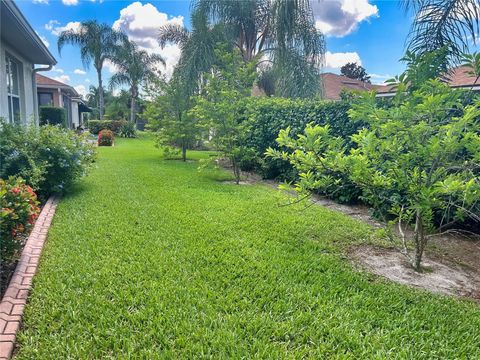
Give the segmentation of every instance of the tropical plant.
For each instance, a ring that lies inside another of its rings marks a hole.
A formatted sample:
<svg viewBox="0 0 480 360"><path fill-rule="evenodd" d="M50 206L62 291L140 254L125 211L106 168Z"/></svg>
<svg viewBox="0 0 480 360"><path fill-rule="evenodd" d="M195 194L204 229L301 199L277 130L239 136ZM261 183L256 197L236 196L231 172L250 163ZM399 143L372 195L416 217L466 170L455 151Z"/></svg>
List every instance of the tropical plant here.
<svg viewBox="0 0 480 360"><path fill-rule="evenodd" d="M136 133L135 124L131 122L125 122L120 128L118 132L121 137L128 138L134 138L136 137Z"/></svg>
<svg viewBox="0 0 480 360"><path fill-rule="evenodd" d="M68 127L67 124L66 110L62 107L48 106L40 106L39 111L40 125L48 125L46 124L55 125L59 125L64 127Z"/></svg>
<svg viewBox="0 0 480 360"><path fill-rule="evenodd" d="M57 43L59 53L61 53L62 48L67 44L75 45L80 47L80 53L82 62L85 68L88 68L92 61L97 73L98 83L98 100L99 116L102 121L104 113L104 98L102 76L102 69L106 60L112 57L117 42L125 38L125 35L112 29L112 27L106 24L100 24L94 20L81 22L78 29L71 29L63 31L59 35Z"/></svg>
<svg viewBox="0 0 480 360"><path fill-rule="evenodd" d="M480 9L478 0L406 0L401 3L408 10L412 10L415 14L414 20L408 38L408 49L417 54L422 54L445 47L449 48L449 59L457 63L461 58L463 53L468 50L468 42L472 40L476 41L479 30L479 25Z"/></svg>
<svg viewBox="0 0 480 360"><path fill-rule="evenodd" d="M365 82L370 83L370 77L367 73L364 67L361 66L354 62L349 62L341 67L340 70L341 75L345 76L352 79L356 79Z"/></svg>
<svg viewBox="0 0 480 360"><path fill-rule="evenodd" d="M472 89L476 84L478 80L480 77L480 54L479 52L475 52L471 54L467 53L463 54L461 59L462 61L462 66L469 68L468 74L475 77L475 81L472 85Z"/></svg>
<svg viewBox="0 0 480 360"><path fill-rule="evenodd" d="M254 61L261 70L271 72L277 94L290 97L304 97L317 94L320 88L319 83L319 69L321 65L325 48L323 36L316 30L312 11L308 0L291 1L287 0L277 0L273 1L263 0L230 1L226 0L194 0L193 5L195 18L211 20L214 26L220 26L225 35L224 39L230 43L231 47L238 49L245 64ZM202 59L201 66L207 66L211 63L214 52L214 46L198 46L201 42L189 42L190 38L186 32L177 28L176 31L170 31L168 36L163 36L163 40L175 41L191 45L182 57L186 62L191 61L196 64L196 59ZM206 31L198 31L200 37ZM197 56L190 56L195 50Z"/></svg>
<svg viewBox="0 0 480 360"><path fill-rule="evenodd" d="M477 211L480 200L480 103L463 107L459 101L461 93L436 80L429 80L414 92L394 99L394 106L387 108L378 107L374 93L364 94L349 112L352 119L364 121L369 125L352 136L354 147L349 151L345 146L345 139L332 136L329 126L309 125L301 135L292 138L289 128L281 131L277 140L279 144L289 151L267 150L270 156L287 160L300 172L294 189L300 194L308 194L319 189L327 192L332 191L342 185L335 173L343 173L363 191L363 198L382 216L394 216L389 225L397 225L400 236L402 251L411 261L416 270L420 270L422 258L429 237L428 233L434 229L435 219L440 219L439 228L443 230L469 217L475 221L480 221L480 217ZM414 252L411 256L409 240L413 242ZM413 226L412 237L408 231L409 225Z"/></svg>
<svg viewBox="0 0 480 360"><path fill-rule="evenodd" d="M144 50L140 50L135 43L125 38L120 44L114 47L114 51L111 60L117 66L118 70L110 79L109 86L113 88L125 85L129 86L130 96L130 121L135 123L136 109L136 101L139 95L139 87L147 81L151 77L156 76L156 66L160 63L165 65L165 61L159 54L149 54Z"/></svg>
<svg viewBox="0 0 480 360"><path fill-rule="evenodd" d="M175 86L178 90L178 86L183 85L185 89L180 89L186 96L190 96L196 93L201 88L202 82L202 73L207 72L212 67L215 62L215 50L218 43L224 43L227 39L224 27L220 25L212 26L208 23L207 17L203 13L197 12L193 12L191 18L191 30L176 24L170 24L163 26L159 29L159 44L163 48L169 43L173 43L179 46L181 50L181 56L175 70L175 77L180 80Z"/></svg>

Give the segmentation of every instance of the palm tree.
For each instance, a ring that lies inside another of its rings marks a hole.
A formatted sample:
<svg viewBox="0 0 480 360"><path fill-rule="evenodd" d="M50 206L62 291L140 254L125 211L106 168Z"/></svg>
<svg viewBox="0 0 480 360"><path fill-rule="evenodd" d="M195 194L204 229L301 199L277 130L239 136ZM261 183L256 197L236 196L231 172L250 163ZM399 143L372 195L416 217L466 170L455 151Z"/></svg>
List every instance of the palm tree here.
<svg viewBox="0 0 480 360"><path fill-rule="evenodd" d="M144 50L140 50L136 44L125 38L120 45L116 46L113 56L111 58L113 63L117 66L118 70L110 79L109 85L111 89L125 85L129 86L130 90L130 100L131 104L130 115L130 121L135 123L136 107L136 100L139 94L139 87L150 78L156 76L155 68L158 63L165 65L164 59L159 54L149 54Z"/></svg>
<svg viewBox="0 0 480 360"><path fill-rule="evenodd" d="M57 43L59 53L61 53L62 48L67 44L75 45L80 47L81 60L86 69L92 62L97 72L98 81L99 109L99 115L101 120L103 119L104 109L104 98L102 78L102 70L105 60L109 59L113 54L114 49L117 42L125 37L125 35L112 29L108 24L100 24L94 20L81 22L79 29L64 30L59 36Z"/></svg>
<svg viewBox="0 0 480 360"><path fill-rule="evenodd" d="M289 97L307 97L318 93L320 86L319 71L323 62L325 47L323 35L316 28L309 0L245 0L241 1L221 0L194 0L193 5L194 12L205 14L214 24L223 24L231 36L233 46L238 48L245 62L255 61L257 65L272 72L276 82L276 91L281 95Z"/></svg>
<svg viewBox="0 0 480 360"><path fill-rule="evenodd" d="M404 0L403 5L408 10L414 10L415 16L410 32L408 40L408 46L409 50L417 54L421 54L445 47L449 48L451 60L455 63L461 61L463 53L467 52L469 40L477 41L479 27L480 5L479 0Z"/></svg>
<svg viewBox="0 0 480 360"><path fill-rule="evenodd" d="M227 38L223 26L210 26L205 15L199 12L193 12L191 18L192 31L186 28L176 24L171 24L163 26L159 29L159 44L163 48L169 43L175 43L181 48L181 56L173 75L174 78L179 80L177 85L183 86L182 92L187 96L194 94L201 86L201 76L211 68L215 61L215 48L218 43L226 42Z"/></svg>

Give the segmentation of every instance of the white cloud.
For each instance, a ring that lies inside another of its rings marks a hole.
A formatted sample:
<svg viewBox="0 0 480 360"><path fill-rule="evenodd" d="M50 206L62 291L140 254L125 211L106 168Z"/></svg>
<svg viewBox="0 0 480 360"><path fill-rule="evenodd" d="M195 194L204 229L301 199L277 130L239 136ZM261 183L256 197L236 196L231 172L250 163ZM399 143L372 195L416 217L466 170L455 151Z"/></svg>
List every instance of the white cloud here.
<svg viewBox="0 0 480 360"><path fill-rule="evenodd" d="M83 75L87 74L86 73L86 71L79 69L75 69L74 72L74 74Z"/></svg>
<svg viewBox="0 0 480 360"><path fill-rule="evenodd" d="M62 0L62 3L65 5L70 6L74 6L78 4L78 0Z"/></svg>
<svg viewBox="0 0 480 360"><path fill-rule="evenodd" d="M104 62L104 66L108 69L108 71L112 74L116 73L118 70L117 66L108 59L107 58Z"/></svg>
<svg viewBox="0 0 480 360"><path fill-rule="evenodd" d="M36 4L45 4L45 5L49 4L49 0L33 0L33 3Z"/></svg>
<svg viewBox="0 0 480 360"><path fill-rule="evenodd" d="M45 24L45 28L50 31L53 35L58 36L62 31L69 30L76 30L80 29L81 23L79 22L70 22L68 23L64 26L58 26L61 24L56 20L50 20L49 23Z"/></svg>
<svg viewBox="0 0 480 360"><path fill-rule="evenodd" d="M385 81L394 77L395 76L393 76L389 74L377 74L373 73L369 75L373 84L376 84L381 85L385 84Z"/></svg>
<svg viewBox="0 0 480 360"><path fill-rule="evenodd" d="M67 75L61 75L59 76L53 78L53 79L60 82L67 84L69 81L70 83L70 77Z"/></svg>
<svg viewBox="0 0 480 360"><path fill-rule="evenodd" d="M369 0L311 0L311 4L316 22L316 27L324 34L328 36L333 36L342 37L349 34L357 29L359 23L372 17L378 17L378 7L369 3Z"/></svg>
<svg viewBox="0 0 480 360"><path fill-rule="evenodd" d="M74 86L74 88L80 95L84 97L85 95L86 97L87 91L87 90L85 86L83 85L76 85L78 86Z"/></svg>
<svg viewBox="0 0 480 360"><path fill-rule="evenodd" d="M117 30L122 30L128 35L129 39L136 42L140 48L152 53L156 53L162 55L166 62L166 69L162 69L167 75L171 75L173 68L178 61L181 52L179 47L173 44L169 44L163 49L160 48L157 41L159 27L168 24L184 25L184 20L183 16L179 16L173 17L159 11L156 7L149 3L143 5L139 2L135 2L120 11L120 18L113 23L113 28ZM107 68L114 71L115 69L107 64Z"/></svg>
<svg viewBox="0 0 480 360"><path fill-rule="evenodd" d="M64 70L60 68L58 68L55 66L54 65L51 71L59 73L62 73L63 75L64 71Z"/></svg>
<svg viewBox="0 0 480 360"><path fill-rule="evenodd" d="M344 52L334 53L327 51L325 55L325 67L333 69L338 69L347 63L352 62L357 63L358 65L362 65L360 57L357 52Z"/></svg>
<svg viewBox="0 0 480 360"><path fill-rule="evenodd" d="M45 45L48 48L50 45L49 41L46 38L36 31L35 31L39 37Z"/></svg>
<svg viewBox="0 0 480 360"><path fill-rule="evenodd" d="M90 79L86 78L84 81L86 82L84 83L90 83L91 82Z"/></svg>

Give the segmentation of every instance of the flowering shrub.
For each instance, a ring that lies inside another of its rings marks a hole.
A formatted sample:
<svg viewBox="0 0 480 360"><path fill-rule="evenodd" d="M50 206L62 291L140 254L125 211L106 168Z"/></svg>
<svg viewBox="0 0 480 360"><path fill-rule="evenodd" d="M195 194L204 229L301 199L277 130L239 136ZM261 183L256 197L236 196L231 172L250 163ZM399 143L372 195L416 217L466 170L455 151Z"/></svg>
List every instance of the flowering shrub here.
<svg viewBox="0 0 480 360"><path fill-rule="evenodd" d="M7 178L11 176L20 176L43 198L47 198L50 194L62 192L71 187L73 183L85 174L95 159L95 153L94 144L88 141L85 134L77 134L73 131L56 126L22 126L7 124L0 121L0 178Z"/></svg>
<svg viewBox="0 0 480 360"><path fill-rule="evenodd" d="M112 131L107 129L103 129L103 130L99 132L98 139L98 146L112 146L114 141L114 135Z"/></svg>
<svg viewBox="0 0 480 360"><path fill-rule="evenodd" d="M3 261L9 261L21 245L21 238L19 235L27 233L29 228L32 226L40 211L36 195L30 186L26 185L24 179L11 177L7 180L0 179L0 258Z"/></svg>

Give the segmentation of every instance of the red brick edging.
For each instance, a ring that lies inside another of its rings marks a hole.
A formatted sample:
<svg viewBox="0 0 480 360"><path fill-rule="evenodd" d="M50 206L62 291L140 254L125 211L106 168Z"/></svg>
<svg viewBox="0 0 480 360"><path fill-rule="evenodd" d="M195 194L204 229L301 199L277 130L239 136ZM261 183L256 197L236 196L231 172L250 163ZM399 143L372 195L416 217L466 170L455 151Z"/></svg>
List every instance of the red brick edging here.
<svg viewBox="0 0 480 360"><path fill-rule="evenodd" d="M58 198L52 195L46 203L41 212L27 240L16 268L8 287L0 303L0 360L8 359L12 356L17 332L20 327L23 312L31 285L33 277L37 269L41 252L58 203Z"/></svg>

